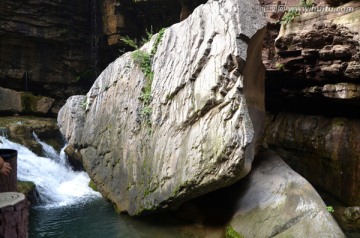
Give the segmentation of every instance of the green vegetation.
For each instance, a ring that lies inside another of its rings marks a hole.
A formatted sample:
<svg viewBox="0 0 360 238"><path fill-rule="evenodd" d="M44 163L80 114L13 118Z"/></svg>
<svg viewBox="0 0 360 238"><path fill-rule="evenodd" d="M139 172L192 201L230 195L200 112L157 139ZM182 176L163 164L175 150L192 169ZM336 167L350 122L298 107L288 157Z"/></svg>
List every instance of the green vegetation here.
<svg viewBox="0 0 360 238"><path fill-rule="evenodd" d="M300 6L308 8L311 8L312 7L314 3L313 4L313 0L301 0L300 2Z"/></svg>
<svg viewBox="0 0 360 238"><path fill-rule="evenodd" d="M27 195L34 190L36 186L33 182L29 181L17 181L17 188L18 192L22 193L26 195Z"/></svg>
<svg viewBox="0 0 360 238"><path fill-rule="evenodd" d="M136 39L132 39L128 36L123 36L125 37L121 37L120 40L121 41L126 45L131 47L135 49L136 49L140 48L138 47L138 43Z"/></svg>
<svg viewBox="0 0 360 238"><path fill-rule="evenodd" d="M286 25L290 23L294 18L300 15L299 11L297 9L293 8L292 8L286 12L283 16L280 22L282 25ZM300 0L300 2L299 4L301 7L310 8L314 5L313 0Z"/></svg>
<svg viewBox="0 0 360 238"><path fill-rule="evenodd" d="M98 190L95 184L91 179L88 185L88 186L94 190L94 191L98 191Z"/></svg>
<svg viewBox="0 0 360 238"><path fill-rule="evenodd" d="M23 111L27 113L36 111L36 106L39 99L39 97L33 95L33 94L27 92L23 92L21 96Z"/></svg>
<svg viewBox="0 0 360 238"><path fill-rule="evenodd" d="M231 225L227 225L225 229L225 237L228 238L244 238L243 236L233 229Z"/></svg>
<svg viewBox="0 0 360 238"><path fill-rule="evenodd" d="M152 81L153 75L153 73L151 69L151 55L146 52L139 50L137 50L133 52L131 56L135 63L139 65L141 70L147 78L147 79Z"/></svg>
<svg viewBox="0 0 360 238"><path fill-rule="evenodd" d="M156 53L158 46L162 39L165 32L165 29L167 28L162 28L158 33L157 38L155 40L154 45L151 51L151 56L152 56Z"/></svg>
<svg viewBox="0 0 360 238"><path fill-rule="evenodd" d="M126 44L136 49L131 56L135 63L140 66L141 71L145 74L146 79L140 98L143 102L143 109L141 113L142 118L146 125L151 126L151 121L150 119L152 111L150 104L152 100L151 93L151 87L153 80L152 64L151 64L153 56L154 56L161 41L165 31L163 27L159 32L154 42L154 44L150 54L144 51L138 49L137 42L133 40L128 37L123 37L121 40ZM153 33L146 32L148 40L143 38L143 43L145 43L151 39Z"/></svg>
<svg viewBox="0 0 360 238"><path fill-rule="evenodd" d="M79 74L75 76L74 81L74 82L78 83L79 81L83 81L83 82L85 81L92 80L96 75L94 70L92 69L88 69L83 71L79 73L77 73Z"/></svg>
<svg viewBox="0 0 360 238"><path fill-rule="evenodd" d="M291 9L285 13L282 18L280 22L282 25L286 25L290 23L295 17L300 15L298 11L299 10L293 9Z"/></svg>
<svg viewBox="0 0 360 238"><path fill-rule="evenodd" d="M83 110L86 110L87 104L87 96L84 101L81 105Z"/></svg>
<svg viewBox="0 0 360 238"><path fill-rule="evenodd" d="M328 212L332 213L333 211L334 213L334 210L332 206L327 206L326 208Z"/></svg>
<svg viewBox="0 0 360 238"><path fill-rule="evenodd" d="M278 70L284 70L284 65L280 63L276 63L275 68Z"/></svg>

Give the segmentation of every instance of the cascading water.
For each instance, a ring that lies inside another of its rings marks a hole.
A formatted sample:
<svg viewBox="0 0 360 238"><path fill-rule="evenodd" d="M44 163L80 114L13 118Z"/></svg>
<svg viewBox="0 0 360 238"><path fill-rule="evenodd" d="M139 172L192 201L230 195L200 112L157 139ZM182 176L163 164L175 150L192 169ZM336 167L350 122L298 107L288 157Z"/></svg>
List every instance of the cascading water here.
<svg viewBox="0 0 360 238"><path fill-rule="evenodd" d="M186 237L174 224L182 224L170 217L160 217L156 220L151 219L151 223L145 220L133 219L125 215L120 215L116 214L111 204L101 197L102 196L87 186L90 179L85 172L75 172L61 163L63 155L58 153L51 147L37 138L36 134L33 134L34 138L43 146L44 153L52 158L40 157L38 156L25 147L10 141L2 135L0 137L0 148L8 148L18 150L17 172L18 180L31 181L35 183L39 195L44 204L31 208L29 219L29 237L64 238L97 238L101 237L114 238L134 238L141 237L145 238L162 237Z"/></svg>
<svg viewBox="0 0 360 238"><path fill-rule="evenodd" d="M64 151L67 145L66 145L61 149L60 154L51 146L41 141L38 137L34 131L32 134L35 141L41 145L43 150L44 155L49 158L50 158L61 165L67 167L69 167L67 163L66 155Z"/></svg>
<svg viewBox="0 0 360 238"><path fill-rule="evenodd" d="M12 142L3 136L0 136L0 148L10 148L18 151L17 172L18 180L25 181L31 181L35 183L38 194L45 207L58 207L70 205L85 201L85 200L100 196L100 194L92 190L88 185L90 179L85 172L75 172L68 167L65 166L64 159L51 147L38 139L35 134L34 137L36 136L37 140L43 147L44 152L52 158L40 157L22 145Z"/></svg>

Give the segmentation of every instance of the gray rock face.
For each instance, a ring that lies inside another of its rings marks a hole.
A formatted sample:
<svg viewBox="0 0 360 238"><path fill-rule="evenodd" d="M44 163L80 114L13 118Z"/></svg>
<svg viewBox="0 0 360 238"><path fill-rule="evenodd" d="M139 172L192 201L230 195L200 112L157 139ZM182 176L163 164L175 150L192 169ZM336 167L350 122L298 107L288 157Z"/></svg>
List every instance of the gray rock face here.
<svg viewBox="0 0 360 238"><path fill-rule="evenodd" d="M50 110L55 100L49 97L35 96L30 93L26 92L18 92L14 90L9 89L0 87L0 113L26 113L43 114L47 114Z"/></svg>
<svg viewBox="0 0 360 238"><path fill-rule="evenodd" d="M263 86L264 70L261 60L261 47L265 20L257 3L249 1L226 0L228 1L210 1L196 9L186 20L167 29L152 60L153 80L151 86L151 101L148 105L142 101L147 79L129 53L123 55L110 65L98 78L87 95L86 112L72 100L79 100L71 97L59 113L59 126L69 142L81 148L85 168L103 195L112 201L119 211L126 211L132 215L160 209L173 208L187 200L233 183L246 175L250 170L258 135L261 130L264 111L264 97ZM150 53L153 49L156 35L152 40L139 50Z"/></svg>
<svg viewBox="0 0 360 238"><path fill-rule="evenodd" d="M312 186L303 178L295 172L288 166L274 153L269 152L262 156L260 163L256 165L249 175L243 182L242 187L243 191L239 195L239 199L237 203L237 211L230 224L236 231L246 237L345 237L343 233L335 221L327 210L325 204Z"/></svg>

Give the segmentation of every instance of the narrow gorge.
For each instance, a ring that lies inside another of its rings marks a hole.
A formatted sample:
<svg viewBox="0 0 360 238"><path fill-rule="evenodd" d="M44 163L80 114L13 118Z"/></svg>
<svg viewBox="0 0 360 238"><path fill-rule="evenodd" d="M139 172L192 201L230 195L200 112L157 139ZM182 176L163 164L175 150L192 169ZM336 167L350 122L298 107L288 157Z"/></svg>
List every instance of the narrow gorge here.
<svg viewBox="0 0 360 238"><path fill-rule="evenodd" d="M0 5L0 148L25 146L33 152L19 154L18 163L40 156L55 159L44 152L43 143L50 144L58 154L66 142L67 161L63 165L73 173L88 174L89 185L98 192L83 190L93 195L93 202L80 202L81 198L67 208L82 213L85 207L95 213L89 205L103 207L109 214L107 203L114 207L114 215L105 215L114 228L104 233L112 237L357 237L360 233L360 147L360 113L360 2L344 0L292 0L286 1L254 0L153 0L141 1L123 0L83 1L57 0L12 1L4 0ZM51 234L40 228L41 219L29 217L40 223L31 223L32 235ZM140 229L135 232L128 230L125 224L135 224ZM156 229L150 231L148 219L161 221L153 224ZM95 232L90 236L86 232L75 237L96 237ZM53 216L61 220L61 212L53 210ZM30 180L22 174L18 174L18 180ZM41 192L43 184L33 192ZM93 216L90 211L83 216ZM100 194L107 202L99 199Z"/></svg>

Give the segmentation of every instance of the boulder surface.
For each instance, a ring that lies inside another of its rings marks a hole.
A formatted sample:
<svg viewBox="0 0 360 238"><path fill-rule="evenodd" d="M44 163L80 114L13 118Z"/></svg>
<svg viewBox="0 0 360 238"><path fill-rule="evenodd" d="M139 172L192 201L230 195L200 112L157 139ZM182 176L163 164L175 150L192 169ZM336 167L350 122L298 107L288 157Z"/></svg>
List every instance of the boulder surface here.
<svg viewBox="0 0 360 238"><path fill-rule="evenodd" d="M199 7L185 20L165 30L163 34L156 35L138 51L124 54L105 69L95 82L85 98L77 96L69 99L59 113L58 122L60 129L70 143L81 150L85 168L101 193L113 202L119 211L127 211L131 216L162 209L175 208L184 201L231 184L242 178L250 171L258 137L261 131L264 114L264 68L261 62L261 48L264 31L265 21L258 3L250 1L226 0L228 1L211 1ZM146 63L146 57L150 57L151 65Z"/></svg>
<svg viewBox="0 0 360 238"><path fill-rule="evenodd" d="M260 162L256 164L247 178L239 184L239 189L238 198L235 208L236 212L230 222L230 226L236 231L244 237L345 237L335 220L327 210L325 205L321 198L312 186L307 181L294 171L278 156L272 152L267 152L260 157Z"/></svg>

